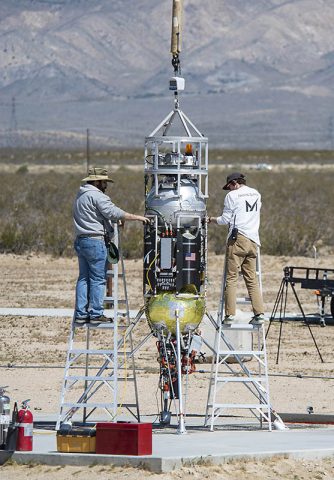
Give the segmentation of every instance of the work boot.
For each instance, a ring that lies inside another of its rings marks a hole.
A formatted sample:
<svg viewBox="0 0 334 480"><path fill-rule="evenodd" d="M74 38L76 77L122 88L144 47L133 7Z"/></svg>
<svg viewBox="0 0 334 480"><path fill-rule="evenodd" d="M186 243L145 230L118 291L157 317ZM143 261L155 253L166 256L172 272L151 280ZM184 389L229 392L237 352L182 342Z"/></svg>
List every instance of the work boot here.
<svg viewBox="0 0 334 480"><path fill-rule="evenodd" d="M89 317L76 317L74 321L77 326L82 326L86 324L87 323L89 323Z"/></svg>
<svg viewBox="0 0 334 480"><path fill-rule="evenodd" d="M93 325L98 325L102 323L112 323L113 321L112 319L105 316L106 315L102 315L98 317L91 317L90 320L90 324Z"/></svg>
<svg viewBox="0 0 334 480"><path fill-rule="evenodd" d="M261 314L254 315L249 323L253 325L263 325L266 319L265 320L264 314L261 313Z"/></svg>
<svg viewBox="0 0 334 480"><path fill-rule="evenodd" d="M236 318L232 315L225 315L224 319L222 323L224 325L230 325L234 323L235 319Z"/></svg>

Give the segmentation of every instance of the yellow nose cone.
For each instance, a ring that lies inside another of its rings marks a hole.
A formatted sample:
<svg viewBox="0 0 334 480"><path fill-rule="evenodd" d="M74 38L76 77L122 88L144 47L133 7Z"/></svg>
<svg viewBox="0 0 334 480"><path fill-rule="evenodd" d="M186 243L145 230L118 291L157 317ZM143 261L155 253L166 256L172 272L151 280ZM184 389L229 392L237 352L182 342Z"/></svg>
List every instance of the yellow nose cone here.
<svg viewBox="0 0 334 480"><path fill-rule="evenodd" d="M172 292L165 292L149 299L146 306L146 317L152 329L156 331L165 330L171 332L172 334L176 334L176 319L175 312L178 310L180 325L180 330L182 334L196 329L202 320L205 310L205 302L204 298L188 293L181 294L177 296Z"/></svg>

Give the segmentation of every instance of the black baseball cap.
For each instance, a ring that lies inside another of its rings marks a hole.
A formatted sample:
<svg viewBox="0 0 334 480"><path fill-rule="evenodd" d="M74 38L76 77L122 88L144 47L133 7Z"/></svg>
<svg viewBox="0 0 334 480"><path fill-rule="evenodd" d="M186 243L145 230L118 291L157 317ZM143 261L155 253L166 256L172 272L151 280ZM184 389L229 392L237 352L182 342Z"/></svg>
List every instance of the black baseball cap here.
<svg viewBox="0 0 334 480"><path fill-rule="evenodd" d="M226 179L226 183L223 187L224 190L228 190L228 185L233 181L235 181L239 179L245 180L246 178L244 174L238 172L234 172L229 175L228 175Z"/></svg>

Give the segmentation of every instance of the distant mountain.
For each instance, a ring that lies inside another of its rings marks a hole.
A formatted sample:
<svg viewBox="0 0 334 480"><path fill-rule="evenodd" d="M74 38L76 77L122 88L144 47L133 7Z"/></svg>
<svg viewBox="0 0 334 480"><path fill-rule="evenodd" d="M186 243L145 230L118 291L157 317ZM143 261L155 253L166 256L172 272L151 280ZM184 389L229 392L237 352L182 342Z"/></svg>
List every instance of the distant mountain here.
<svg viewBox="0 0 334 480"><path fill-rule="evenodd" d="M49 131L82 132L87 127L99 137L109 138L112 144L139 144L172 107L172 98L168 90L168 79L173 73L169 54L172 0L2 0L0 26L0 88L1 130ZM185 0L183 47L181 56L182 72L186 79L186 88L181 105L205 132L215 145L242 147L280 147L331 148L334 141L333 101L334 53L333 35L334 3L327 0L212 0L204 3L197 0Z"/></svg>

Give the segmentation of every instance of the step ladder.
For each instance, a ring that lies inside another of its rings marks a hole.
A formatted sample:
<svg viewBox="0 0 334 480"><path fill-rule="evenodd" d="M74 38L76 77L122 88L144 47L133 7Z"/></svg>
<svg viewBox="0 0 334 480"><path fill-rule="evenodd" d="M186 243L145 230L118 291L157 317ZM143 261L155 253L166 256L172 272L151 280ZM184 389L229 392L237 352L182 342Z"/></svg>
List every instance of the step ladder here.
<svg viewBox="0 0 334 480"><path fill-rule="evenodd" d="M223 415L231 418L232 410L234 415L240 410L248 410L258 419L261 429L265 420L270 431L272 430L272 410L270 402L266 346L264 326L239 323L234 323L230 325L223 325L226 277L226 260L225 262L217 320L210 318L216 330L213 352L213 356L205 419L205 426L211 425L209 430L213 431L215 422ZM248 337L249 348L240 348L236 336L243 331ZM257 275L261 292L262 288L260 253L258 248L257 257ZM248 368L245 363L252 360L252 368ZM238 400L241 396L245 401ZM243 303L251 300L245 299ZM237 399L232 402L233 398Z"/></svg>
<svg viewBox="0 0 334 480"><path fill-rule="evenodd" d="M220 416L227 416L236 415L239 410L248 410L258 419L261 429L263 425L263 420L267 421L268 429L272 431L272 409L270 403L269 386L264 325L256 326L248 324L221 325L220 322L215 339L214 355L211 372L205 420L205 426L211 425L209 430L213 431L215 423ZM252 347L248 350L235 347L230 338L233 333L243 331L252 336L251 343ZM251 360L252 366L248 367L246 363ZM237 399L241 397L243 401Z"/></svg>
<svg viewBox="0 0 334 480"><path fill-rule="evenodd" d="M135 322L131 322L129 308L123 255L121 249L118 226L114 223L114 243L118 247L120 255L119 263L109 264L107 272L107 288L104 314L113 319L113 323L106 323L98 325L85 324L84 326L77 326L73 319L69 338L67 355L60 401L60 409L56 429L58 430L63 422L77 421L82 411L82 421L85 425L94 412L100 419L116 422L121 413L133 417L139 422L140 418L136 372L134 358L135 350L133 344L132 332Z"/></svg>

